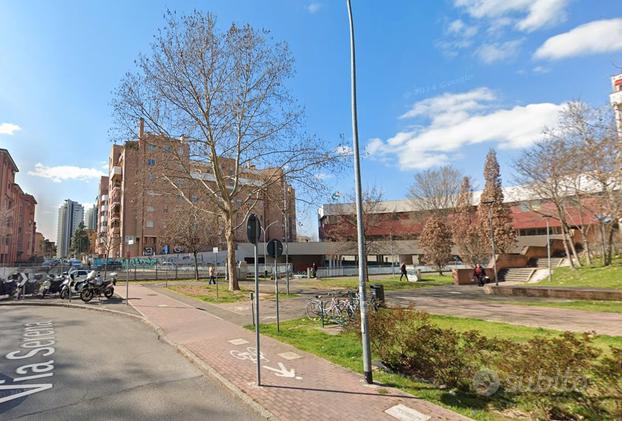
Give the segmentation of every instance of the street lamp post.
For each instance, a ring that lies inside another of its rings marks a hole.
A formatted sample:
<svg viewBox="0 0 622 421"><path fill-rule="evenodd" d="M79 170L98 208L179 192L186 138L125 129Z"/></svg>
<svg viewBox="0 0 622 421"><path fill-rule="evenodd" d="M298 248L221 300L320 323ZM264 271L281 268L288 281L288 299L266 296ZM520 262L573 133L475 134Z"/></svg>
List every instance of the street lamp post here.
<svg viewBox="0 0 622 421"><path fill-rule="evenodd" d="M348 17L349 17L351 69L351 97L352 119L353 143L353 152L355 184L358 254L359 268L358 272L359 278L359 293L360 305L363 366L365 381L369 384L373 383L371 363L371 351L368 327L366 289L366 277L367 267L362 208L362 195L358 133L356 93L356 68L355 53L354 24L351 5L351 0L347 0Z"/></svg>
<svg viewBox="0 0 622 421"><path fill-rule="evenodd" d="M499 286L498 279L496 260L496 249L495 244L493 224L492 217L492 207L495 202L493 199L488 201L481 202L489 206L488 212L488 216L490 229L490 233L492 252L493 269L495 278L495 285Z"/></svg>

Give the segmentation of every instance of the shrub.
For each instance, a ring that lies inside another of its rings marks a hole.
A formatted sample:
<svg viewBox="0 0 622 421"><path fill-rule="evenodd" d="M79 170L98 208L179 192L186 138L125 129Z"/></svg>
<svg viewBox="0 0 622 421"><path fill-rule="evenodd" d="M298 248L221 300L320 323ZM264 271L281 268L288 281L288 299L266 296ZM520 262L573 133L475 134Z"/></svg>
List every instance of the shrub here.
<svg viewBox="0 0 622 421"><path fill-rule="evenodd" d="M434 383L436 385L466 390L470 387L473 376L485 365L491 354L499 349L501 341L487 338L474 331L461 333L451 329L442 329L434 325L427 314L413 309L384 309L370 315L369 328L373 349L385 365L395 371Z"/></svg>
<svg viewBox="0 0 622 421"><path fill-rule="evenodd" d="M453 329L444 329L434 325L427 314L411 308L403 309L382 309L369 315L369 331L374 353L387 367L396 372L441 386L490 396L498 392L492 403L504 406L518 404L529 409L535 419L560 420L591 419L595 420L622 419L622 349L613 348L604 353L593 345L595 335L588 333L580 335L568 332L555 337L535 337L524 343L485 337L475 331L458 332ZM359 330L356 320L349 328Z"/></svg>

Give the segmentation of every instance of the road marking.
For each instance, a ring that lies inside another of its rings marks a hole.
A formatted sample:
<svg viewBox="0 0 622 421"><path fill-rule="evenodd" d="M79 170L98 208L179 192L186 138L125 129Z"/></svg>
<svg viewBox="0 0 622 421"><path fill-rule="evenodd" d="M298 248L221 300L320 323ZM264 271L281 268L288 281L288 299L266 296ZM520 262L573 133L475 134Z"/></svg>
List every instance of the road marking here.
<svg viewBox="0 0 622 421"><path fill-rule="evenodd" d="M231 350L230 355L237 359L244 360L249 360L253 362L257 361L256 353L257 354L256 348L252 347L247 347L247 351ZM268 360L263 353L260 353L260 359L268 362Z"/></svg>
<svg viewBox="0 0 622 421"><path fill-rule="evenodd" d="M384 412L401 421L427 421L431 419L431 416L422 413L413 409L402 404L398 404L384 411Z"/></svg>
<svg viewBox="0 0 622 421"><path fill-rule="evenodd" d="M230 344L235 345L241 345L250 343L247 340L240 338L236 339L233 339L228 341Z"/></svg>
<svg viewBox="0 0 622 421"><path fill-rule="evenodd" d="M293 360L298 359L303 357L293 352L285 352L283 353L277 354L281 357L286 360Z"/></svg>
<svg viewBox="0 0 622 421"><path fill-rule="evenodd" d="M297 377L294 369L287 369L283 363L279 362L278 365L279 369L275 368L264 365L263 367L273 372L277 377L294 378L302 381L302 377L298 376Z"/></svg>
<svg viewBox="0 0 622 421"><path fill-rule="evenodd" d="M168 307L168 305L166 304L160 304L156 306L160 307Z"/></svg>
<svg viewBox="0 0 622 421"><path fill-rule="evenodd" d="M26 396L46 390L50 389L54 386L51 384L21 384L17 385L10 385L0 386L0 390L25 390L19 393L13 394L0 398L0 404L12 400L16 399L20 397Z"/></svg>

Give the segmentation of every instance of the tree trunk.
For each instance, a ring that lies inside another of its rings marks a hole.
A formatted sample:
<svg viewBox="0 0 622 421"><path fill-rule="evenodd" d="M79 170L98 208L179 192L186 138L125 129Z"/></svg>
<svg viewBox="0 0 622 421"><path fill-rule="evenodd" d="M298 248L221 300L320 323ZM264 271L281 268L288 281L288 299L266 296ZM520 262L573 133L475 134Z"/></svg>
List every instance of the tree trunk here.
<svg viewBox="0 0 622 421"><path fill-rule="evenodd" d="M227 249L227 262L228 276L229 290L232 291L240 290L239 283L238 283L236 266L235 245L235 235L230 215L226 215L224 232L226 241Z"/></svg>
<svg viewBox="0 0 622 421"><path fill-rule="evenodd" d="M604 225L601 221L600 225L601 241L601 250L603 266L607 266L607 253L606 242L605 238L606 238Z"/></svg>
<svg viewBox="0 0 622 421"><path fill-rule="evenodd" d="M609 232L607 238L607 265L611 265L612 263L613 242L613 239L614 229L612 225L609 228Z"/></svg>
<svg viewBox="0 0 622 421"><path fill-rule="evenodd" d="M568 238L569 245L574 258L576 261L577 268L582 266L575 248L573 239L572 238L570 235L570 230L567 230L568 234L567 238Z"/></svg>
<svg viewBox="0 0 622 421"><path fill-rule="evenodd" d="M582 237L583 246L585 251L586 257L586 261L588 265L592 265L592 261L590 244L588 239L587 237L589 229L590 228L584 228L580 230Z"/></svg>
<svg viewBox="0 0 622 421"><path fill-rule="evenodd" d="M199 280L198 261L197 257L197 253L196 249L193 253L194 259L195 276L195 280L197 281Z"/></svg>
<svg viewBox="0 0 622 421"><path fill-rule="evenodd" d="M570 265L573 270L576 269L575 264L573 260L573 257L570 252L568 245L568 236L566 230L566 224L564 218L564 213L560 205L557 204L556 207L557 212L560 223L560 227L562 234L562 240L566 256L569 259Z"/></svg>

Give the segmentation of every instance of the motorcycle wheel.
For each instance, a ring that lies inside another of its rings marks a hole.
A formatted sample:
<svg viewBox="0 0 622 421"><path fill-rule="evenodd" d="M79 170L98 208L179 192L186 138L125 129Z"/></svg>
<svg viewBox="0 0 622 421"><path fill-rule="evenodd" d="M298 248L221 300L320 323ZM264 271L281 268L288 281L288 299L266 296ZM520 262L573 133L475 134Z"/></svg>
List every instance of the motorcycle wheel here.
<svg viewBox="0 0 622 421"><path fill-rule="evenodd" d="M92 299L94 295L92 290L90 288L86 288L81 291L80 296L81 300L87 303Z"/></svg>
<svg viewBox="0 0 622 421"><path fill-rule="evenodd" d="M69 297L69 293L68 289L62 289L60 293L60 298L63 299L68 299Z"/></svg>
<svg viewBox="0 0 622 421"><path fill-rule="evenodd" d="M112 287L108 288L106 288L104 292L104 296L108 299L110 299L114 294L114 288Z"/></svg>

